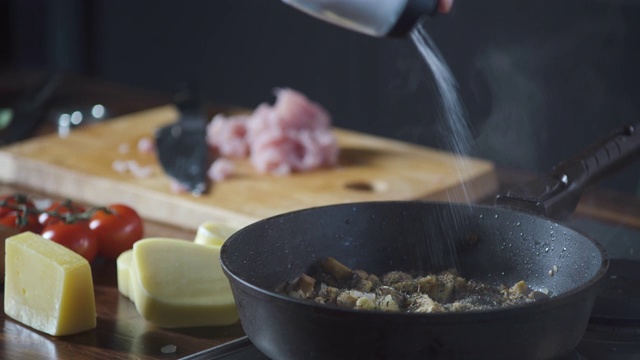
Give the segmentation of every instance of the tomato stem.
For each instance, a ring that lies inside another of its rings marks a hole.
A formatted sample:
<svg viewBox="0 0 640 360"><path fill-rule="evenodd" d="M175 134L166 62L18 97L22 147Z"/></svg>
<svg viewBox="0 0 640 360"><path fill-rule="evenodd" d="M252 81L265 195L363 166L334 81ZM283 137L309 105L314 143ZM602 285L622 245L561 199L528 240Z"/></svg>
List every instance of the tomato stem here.
<svg viewBox="0 0 640 360"><path fill-rule="evenodd" d="M102 211L108 214L115 214L112 210L103 206L90 208L84 211L70 199L65 199L60 206L52 211L42 210L29 206L29 197L21 193L16 193L9 198L0 200L0 206L15 211L19 214L16 218L16 226L21 228L28 224L28 218L29 214L34 214L38 216L41 214L46 214L50 216L63 221L68 224L74 223L79 221L88 220L98 211ZM57 209L60 208L66 208L71 211L60 213Z"/></svg>

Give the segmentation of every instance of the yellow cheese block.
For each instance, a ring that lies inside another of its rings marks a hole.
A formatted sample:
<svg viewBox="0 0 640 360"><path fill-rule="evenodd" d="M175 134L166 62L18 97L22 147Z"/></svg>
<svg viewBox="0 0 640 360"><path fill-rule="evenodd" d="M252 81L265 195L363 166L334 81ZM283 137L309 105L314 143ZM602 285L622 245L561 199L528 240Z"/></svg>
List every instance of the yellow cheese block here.
<svg viewBox="0 0 640 360"><path fill-rule="evenodd" d="M203 245L220 246L234 233L239 229L228 225L212 222L204 222L198 227L194 241L195 243Z"/></svg>
<svg viewBox="0 0 640 360"><path fill-rule="evenodd" d="M130 249L125 251L119 255L116 261L117 269L117 279L118 289L121 294L128 298L131 298L131 281L130 270L133 252L134 250Z"/></svg>
<svg viewBox="0 0 640 360"><path fill-rule="evenodd" d="M55 336L79 333L96 327L96 314L93 284L90 265L86 259L65 247L31 232L25 232L7 239L5 243L5 277L4 310L8 316L35 329Z"/></svg>
<svg viewBox="0 0 640 360"><path fill-rule="evenodd" d="M233 324L238 320L238 314L228 280L223 273L219 262L220 248L213 246L203 246L190 241L164 238L147 238L134 243L130 277L131 281L129 291L140 314L147 320L159 326L171 328L176 327L217 326Z"/></svg>

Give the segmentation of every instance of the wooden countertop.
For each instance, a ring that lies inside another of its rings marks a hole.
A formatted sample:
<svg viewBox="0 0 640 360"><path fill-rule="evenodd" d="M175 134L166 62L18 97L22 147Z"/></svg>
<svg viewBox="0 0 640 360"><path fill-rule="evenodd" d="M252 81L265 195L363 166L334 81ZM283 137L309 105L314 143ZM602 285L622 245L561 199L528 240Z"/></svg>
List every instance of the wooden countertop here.
<svg viewBox="0 0 640 360"><path fill-rule="evenodd" d="M160 329L146 322L139 315L132 302L117 292L115 262L97 261L93 266L98 322L95 330L71 336L54 337L35 331L1 315L2 329L0 333L0 358L7 359L94 359L98 358L121 359L177 359L241 337L243 333L239 323L228 327L210 327L179 329ZM63 88L65 103L85 103L98 100L106 106L111 115L118 115L166 104L170 96L119 85L75 77L68 77ZM640 229L640 201L637 197L598 189L586 192L574 216L591 218L602 221ZM187 239L193 238L193 231L147 221L145 236L168 236ZM22 74L0 74L0 94L23 86L30 76ZM503 188L522 182L532 175L511 169L500 169L498 173ZM0 183L0 193L31 190ZM51 131L49 123L41 132Z"/></svg>

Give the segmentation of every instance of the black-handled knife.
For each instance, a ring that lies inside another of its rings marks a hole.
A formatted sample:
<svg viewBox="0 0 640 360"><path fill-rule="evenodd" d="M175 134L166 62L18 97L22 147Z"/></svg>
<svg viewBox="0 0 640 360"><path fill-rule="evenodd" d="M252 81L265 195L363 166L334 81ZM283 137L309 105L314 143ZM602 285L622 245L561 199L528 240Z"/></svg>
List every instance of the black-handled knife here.
<svg viewBox="0 0 640 360"><path fill-rule="evenodd" d="M207 121L205 108L196 96L191 90L186 90L176 94L174 104L180 112L179 119L176 123L159 128L156 132L155 137L156 150L160 164L166 173L175 181L194 195L198 196L209 190L207 172L210 162L210 154L206 140L206 129Z"/></svg>

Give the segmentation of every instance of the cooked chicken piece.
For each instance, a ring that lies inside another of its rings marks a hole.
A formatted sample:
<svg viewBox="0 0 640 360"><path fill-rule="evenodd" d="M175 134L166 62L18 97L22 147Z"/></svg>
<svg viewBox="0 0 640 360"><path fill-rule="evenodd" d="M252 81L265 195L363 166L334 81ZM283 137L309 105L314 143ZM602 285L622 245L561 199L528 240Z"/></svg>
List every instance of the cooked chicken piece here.
<svg viewBox="0 0 640 360"><path fill-rule="evenodd" d="M394 303L400 306L404 306L406 299L405 295L400 291L394 287L384 286L379 286L376 291L376 296L379 298L384 298L391 297Z"/></svg>
<svg viewBox="0 0 640 360"><path fill-rule="evenodd" d="M423 313L473 311L491 309L546 299L550 296L540 291L534 291L522 280L512 286L493 286L460 277L455 270L451 270L414 278L408 272L394 271L384 274L381 279L362 270L353 270L333 258L326 258L320 264L320 271L312 278L303 274L292 282L278 288L277 291L296 298L312 300L319 303L366 310L417 312Z"/></svg>
<svg viewBox="0 0 640 360"><path fill-rule="evenodd" d="M409 274L404 272L398 271L391 271L393 272L386 273L382 278L382 283L385 285L393 285L400 282L413 280L412 279L414 278Z"/></svg>
<svg viewBox="0 0 640 360"><path fill-rule="evenodd" d="M423 313L444 312L446 311L444 307L436 302L427 295L425 294L420 294L410 299L410 312Z"/></svg>
<svg viewBox="0 0 640 360"><path fill-rule="evenodd" d="M318 296L314 300L317 302L328 304L336 304L338 295L341 292L338 288L326 285L327 284L322 283L318 292Z"/></svg>
<svg viewBox="0 0 640 360"><path fill-rule="evenodd" d="M328 273L335 277L337 280L342 281L346 279L351 277L353 274L352 270L332 257L328 257L323 260L321 264L324 270Z"/></svg>
<svg viewBox="0 0 640 360"><path fill-rule="evenodd" d="M347 290L339 293L336 300L337 305L345 306L351 308L357 307L356 306L357 301L361 298L367 298L372 301L375 300L375 294L369 293L353 290Z"/></svg>
<svg viewBox="0 0 640 360"><path fill-rule="evenodd" d="M382 297L378 297L376 303L376 305L379 310L386 311L395 312L400 311L400 307L392 295L389 294Z"/></svg>
<svg viewBox="0 0 640 360"><path fill-rule="evenodd" d="M370 310L374 310L376 309L376 305L372 299L366 297L362 297L357 300L355 304L355 308L358 309Z"/></svg>

